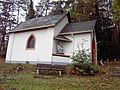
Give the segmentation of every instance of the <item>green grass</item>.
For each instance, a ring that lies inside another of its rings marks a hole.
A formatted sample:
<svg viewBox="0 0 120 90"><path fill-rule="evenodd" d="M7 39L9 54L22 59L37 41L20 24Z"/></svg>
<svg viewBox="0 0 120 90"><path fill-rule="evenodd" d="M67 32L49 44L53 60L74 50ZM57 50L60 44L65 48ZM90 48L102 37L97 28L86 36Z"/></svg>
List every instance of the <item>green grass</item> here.
<svg viewBox="0 0 120 90"><path fill-rule="evenodd" d="M25 74L17 74L13 76L15 80L11 82L1 84L5 87L14 87L18 89L19 90L116 90L120 89L120 78L100 76L72 76L55 77L49 78L33 78L33 75L31 74L27 74L23 73Z"/></svg>
<svg viewBox="0 0 120 90"><path fill-rule="evenodd" d="M2 70L2 75L4 70L4 74L5 74L9 77L13 78L15 79L9 82L0 83L0 89L1 90L1 88L6 87L16 88L16 90L120 90L120 78L118 77L114 77L110 76L107 72L107 75L105 74L94 76L69 76L65 75L61 77L57 77L41 78L34 78L34 76L36 73L34 69L32 71L31 68L34 68L34 65L21 65L25 67L25 70L22 71L18 73L11 73L6 72L17 66L17 64L5 64L1 62L0 69L0 73ZM110 68L105 67L104 69L108 71L111 71ZM2 64L2 68L1 66ZM30 67L30 71L29 69ZM29 68L26 68L27 67Z"/></svg>

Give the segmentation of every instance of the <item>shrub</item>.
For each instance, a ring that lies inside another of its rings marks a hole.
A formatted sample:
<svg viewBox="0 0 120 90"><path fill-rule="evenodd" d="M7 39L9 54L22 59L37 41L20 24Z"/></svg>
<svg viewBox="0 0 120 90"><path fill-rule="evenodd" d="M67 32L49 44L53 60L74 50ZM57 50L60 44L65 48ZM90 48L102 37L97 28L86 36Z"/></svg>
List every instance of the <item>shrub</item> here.
<svg viewBox="0 0 120 90"><path fill-rule="evenodd" d="M96 75L94 74L98 73L99 69L99 67L100 66L89 63L83 63L78 65L71 63L73 64L68 65L67 68L67 72L70 76L70 74L74 75L72 74L79 75Z"/></svg>
<svg viewBox="0 0 120 90"><path fill-rule="evenodd" d="M68 68L67 73L70 74L74 74L81 75L79 74L84 75L95 75L99 70L99 69L98 65L96 65L92 64L92 61L91 54L90 54L88 49L84 49L83 47L84 41L81 45L81 49L78 43L78 50L75 52L74 52L72 57L71 58L73 63L69 65L68 64Z"/></svg>
<svg viewBox="0 0 120 90"><path fill-rule="evenodd" d="M78 44L78 50L77 50L74 52L72 57L70 58L74 61L71 61L76 64L87 63L91 63L92 61L91 52L90 54L89 49L85 49L83 48L84 42L84 40L82 44L81 44L82 43ZM81 45L81 47L79 46Z"/></svg>
<svg viewBox="0 0 120 90"><path fill-rule="evenodd" d="M80 64L77 68L78 73L84 75L95 75L95 72L96 74L99 70L99 69L98 65L96 65L89 63L82 63L84 64Z"/></svg>
<svg viewBox="0 0 120 90"><path fill-rule="evenodd" d="M0 83L2 83L9 82L15 80L13 78L9 77L5 74L0 74Z"/></svg>
<svg viewBox="0 0 120 90"><path fill-rule="evenodd" d="M76 68L74 64L69 64L67 67L67 72L66 70L67 74L71 75L69 74L77 74L77 72Z"/></svg>

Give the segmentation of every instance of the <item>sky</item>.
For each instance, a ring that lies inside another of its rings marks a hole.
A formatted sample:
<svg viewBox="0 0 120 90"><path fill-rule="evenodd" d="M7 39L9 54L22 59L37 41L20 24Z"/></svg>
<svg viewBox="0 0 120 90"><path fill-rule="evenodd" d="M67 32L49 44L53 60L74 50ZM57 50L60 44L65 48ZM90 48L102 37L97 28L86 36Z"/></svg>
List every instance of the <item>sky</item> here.
<svg viewBox="0 0 120 90"><path fill-rule="evenodd" d="M39 0L33 0L34 5L38 5L38 1L41 1Z"/></svg>

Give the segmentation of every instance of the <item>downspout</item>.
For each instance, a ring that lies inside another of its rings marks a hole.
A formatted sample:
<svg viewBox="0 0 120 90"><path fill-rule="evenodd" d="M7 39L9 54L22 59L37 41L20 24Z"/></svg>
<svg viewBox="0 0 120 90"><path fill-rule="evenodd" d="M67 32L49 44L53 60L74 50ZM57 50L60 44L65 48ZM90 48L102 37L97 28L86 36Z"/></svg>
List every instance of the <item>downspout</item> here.
<svg viewBox="0 0 120 90"><path fill-rule="evenodd" d="M93 39L94 35L93 34L94 32L92 30L91 35L91 52L92 64L93 62L93 44L92 46L93 42Z"/></svg>
<svg viewBox="0 0 120 90"><path fill-rule="evenodd" d="M54 30L53 32L52 43L52 48L51 59L51 65L55 65L53 63L53 54L54 42L54 38L53 40L54 36ZM55 28L54 29L55 31Z"/></svg>
<svg viewBox="0 0 120 90"><path fill-rule="evenodd" d="M73 44L73 48L72 55L74 52L74 45L75 39L73 33L71 33L71 35L73 39L72 44Z"/></svg>
<svg viewBox="0 0 120 90"><path fill-rule="evenodd" d="M53 62L53 46L55 45L52 45L52 49L51 58L51 63L49 64L54 65ZM54 44L54 39L52 39L52 44Z"/></svg>

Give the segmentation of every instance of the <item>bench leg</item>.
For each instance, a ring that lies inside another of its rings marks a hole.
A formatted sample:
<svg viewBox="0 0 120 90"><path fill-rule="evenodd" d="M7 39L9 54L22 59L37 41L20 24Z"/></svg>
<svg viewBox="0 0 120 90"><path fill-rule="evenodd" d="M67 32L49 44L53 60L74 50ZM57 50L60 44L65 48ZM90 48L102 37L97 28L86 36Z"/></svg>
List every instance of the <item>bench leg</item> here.
<svg viewBox="0 0 120 90"><path fill-rule="evenodd" d="M37 75L41 74L40 73L40 69L37 69Z"/></svg>
<svg viewBox="0 0 120 90"><path fill-rule="evenodd" d="M59 71L59 76L63 75L62 74L62 71Z"/></svg>

